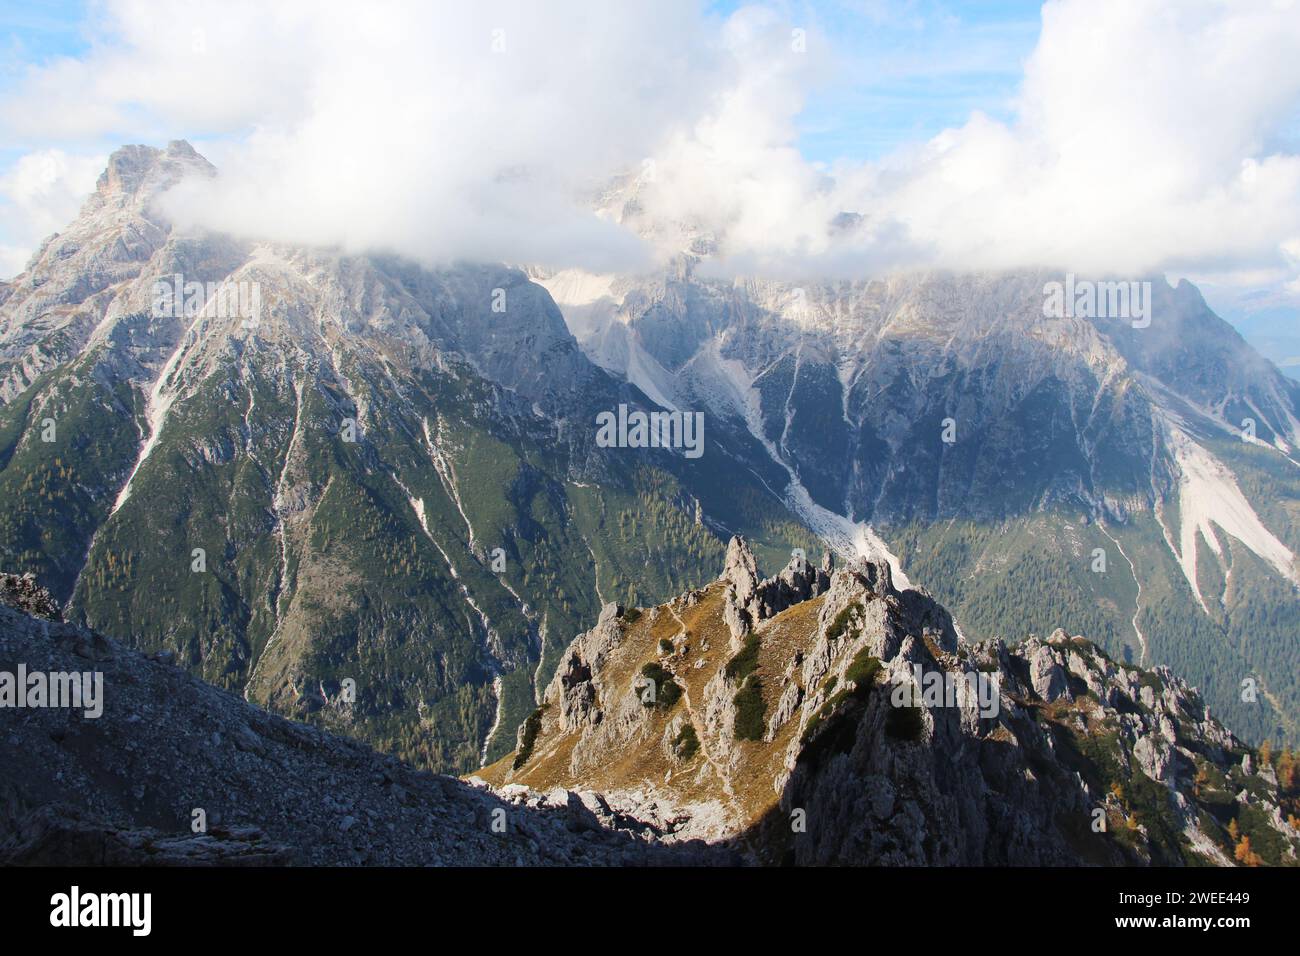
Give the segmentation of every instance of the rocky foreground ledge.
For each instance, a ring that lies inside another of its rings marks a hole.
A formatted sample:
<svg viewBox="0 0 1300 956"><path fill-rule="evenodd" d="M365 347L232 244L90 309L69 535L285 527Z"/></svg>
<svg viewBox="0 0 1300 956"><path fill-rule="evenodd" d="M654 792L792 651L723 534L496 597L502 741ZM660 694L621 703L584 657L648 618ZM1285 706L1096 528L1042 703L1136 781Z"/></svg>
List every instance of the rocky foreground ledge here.
<svg viewBox="0 0 1300 956"><path fill-rule="evenodd" d="M29 578L0 574L0 673L101 673L103 678L103 714L95 719L71 707L2 707L0 716L0 865L121 865L621 865L704 864L727 859L725 850L700 846L666 847L648 841L641 831L607 826L578 800L522 807L449 777L418 771L356 742L267 713L233 695L203 683L163 659L148 658L104 636L60 621L57 605ZM201 811L207 832L195 833L196 811Z"/></svg>

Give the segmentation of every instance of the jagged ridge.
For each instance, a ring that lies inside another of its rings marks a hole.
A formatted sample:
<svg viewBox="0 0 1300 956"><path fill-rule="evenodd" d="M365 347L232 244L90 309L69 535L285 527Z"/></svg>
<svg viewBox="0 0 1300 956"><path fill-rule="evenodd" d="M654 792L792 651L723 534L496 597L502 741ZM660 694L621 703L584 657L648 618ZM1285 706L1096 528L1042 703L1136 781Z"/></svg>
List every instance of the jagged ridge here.
<svg viewBox="0 0 1300 956"><path fill-rule="evenodd" d="M716 583L649 610L606 606L598 626L574 640L532 721L521 729L519 751L479 774L508 798L527 800L528 788L596 791L612 811L647 821L667 840L700 838L733 846L758 862L945 865L1230 864L1236 849L1226 830L1233 819L1266 863L1295 863L1300 834L1283 812L1296 813L1295 793L1280 793L1276 776L1210 714L1197 692L1167 669L1143 670L1114 663L1090 641L1063 632L1010 647L1000 640L972 644L961 638L946 611L920 589L895 589L887 562L859 561L838 570L814 569L797 556L778 577L760 582L744 541L732 540L724 573ZM996 682L995 715L971 697L899 708L894 689L914 683L916 667L924 674ZM645 701L647 681L658 678L654 703Z"/></svg>

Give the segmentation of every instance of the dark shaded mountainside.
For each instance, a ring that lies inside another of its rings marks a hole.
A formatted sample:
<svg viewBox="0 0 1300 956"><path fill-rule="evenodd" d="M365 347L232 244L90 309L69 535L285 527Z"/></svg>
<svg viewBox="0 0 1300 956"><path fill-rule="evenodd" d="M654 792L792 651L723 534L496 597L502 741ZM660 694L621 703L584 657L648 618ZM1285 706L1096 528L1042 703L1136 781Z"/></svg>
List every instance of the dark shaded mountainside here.
<svg viewBox="0 0 1300 956"><path fill-rule="evenodd" d="M184 672L164 654L147 657L100 634L59 620L58 605L30 579L0 574L0 672L14 673L21 662L30 673L101 671L104 683L103 715L93 719L71 708L0 708L0 865L634 865L714 863L734 858L724 848L659 846L644 839L643 827L610 825L580 803L520 808L455 779L421 771L357 742L269 713ZM207 832L194 832L195 811L202 811Z"/></svg>
<svg viewBox="0 0 1300 956"><path fill-rule="evenodd" d="M606 607L597 627L573 641L538 710L520 727L517 751L476 775L506 797L526 806L541 793L594 789L610 810L653 826L663 839L732 844L752 861L765 863L904 865L1295 865L1300 844L1300 796L1292 753L1253 752L1213 718L1197 691L1162 666L1149 670L1115 662L1089 640L1059 632L1012 647L999 640L971 644L960 636L947 612L922 590L894 588L888 563L859 561L835 571L829 557L817 568L798 556L776 577L759 581L753 556L740 538L732 540L721 579L653 609Z"/></svg>

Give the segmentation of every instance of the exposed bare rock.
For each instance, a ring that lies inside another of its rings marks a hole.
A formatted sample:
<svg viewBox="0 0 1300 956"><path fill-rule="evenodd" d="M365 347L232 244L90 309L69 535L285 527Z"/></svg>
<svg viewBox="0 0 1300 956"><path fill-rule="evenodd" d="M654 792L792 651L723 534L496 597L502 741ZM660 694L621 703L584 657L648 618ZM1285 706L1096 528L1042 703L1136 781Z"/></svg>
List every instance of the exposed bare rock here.
<svg viewBox="0 0 1300 956"><path fill-rule="evenodd" d="M732 651L739 650L745 637L751 631L754 621L751 607L758 584L755 558L742 537L733 536L729 543L721 579L727 583L724 614L731 638Z"/></svg>
<svg viewBox="0 0 1300 956"><path fill-rule="evenodd" d="M1062 631L1011 648L999 640L971 645L960 639L948 614L920 589L896 590L888 562L859 559L819 580L796 561L772 579L759 581L743 541L734 539L722 577L708 589L611 627L613 619L573 642L570 660L592 669L575 685L572 664L548 688L547 703L562 702L580 684L594 696L581 699L602 721L544 720L526 761L501 760L479 775L512 800L545 802L554 788L596 795L583 800L666 843L703 840L760 863L918 865L1225 864L1231 862L1231 840L1209 808L1232 803L1238 791L1261 803L1257 823L1280 864L1300 843L1300 837L1285 824L1275 784L1258 776L1247 782L1240 763L1246 747L1208 716L1197 692L1166 669L1143 671L1117 664L1088 641ZM679 687L671 702L646 705L632 692L647 672ZM683 632L710 653L661 652L660 639ZM737 649L731 624L742 611L747 628Z"/></svg>
<svg viewBox="0 0 1300 956"><path fill-rule="evenodd" d="M739 604L743 606L750 602L758 586L758 578L755 558L743 537L733 536L729 542L721 577L731 588Z"/></svg>
<svg viewBox="0 0 1300 956"><path fill-rule="evenodd" d="M64 866L261 866L288 865L295 862L295 854L289 846L267 842L263 833L255 827L224 828L215 826L205 834L167 834L151 828L126 828L84 819L74 807L46 805L16 823L14 836L6 846L0 848L0 860L7 865Z"/></svg>
<svg viewBox="0 0 1300 956"><path fill-rule="evenodd" d="M1060 698L1069 696L1069 690L1064 671L1056 654L1050 646L1032 639L1026 643L1024 653L1029 660L1031 683L1036 694L1046 701L1054 701Z"/></svg>
<svg viewBox="0 0 1300 956"><path fill-rule="evenodd" d="M721 579L727 586L724 615L730 633L732 650L738 652L756 622L772 617L791 606L817 596L829 587L832 562L828 551L819 570L804 557L792 555L790 562L777 576L759 582L755 558L743 537L733 536L729 543Z"/></svg>
<svg viewBox="0 0 1300 956"><path fill-rule="evenodd" d="M596 627L576 640L547 690L544 699L557 703L560 720L568 731L599 723L603 715L597 708L597 689L594 682L595 676L609 651L617 645L622 633L622 607L614 604L606 604L603 608Z"/></svg>
<svg viewBox="0 0 1300 956"><path fill-rule="evenodd" d="M1169 772L1171 765L1171 757L1169 747L1152 735L1142 735L1137 738L1131 751L1141 770L1152 780L1163 781Z"/></svg>

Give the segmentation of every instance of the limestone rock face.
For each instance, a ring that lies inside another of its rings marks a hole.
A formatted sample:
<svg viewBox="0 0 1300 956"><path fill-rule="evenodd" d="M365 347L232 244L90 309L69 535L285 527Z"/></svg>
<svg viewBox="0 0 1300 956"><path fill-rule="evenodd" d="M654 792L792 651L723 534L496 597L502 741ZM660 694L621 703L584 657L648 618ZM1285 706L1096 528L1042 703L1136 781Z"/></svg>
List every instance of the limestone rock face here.
<svg viewBox="0 0 1300 956"><path fill-rule="evenodd" d="M734 535L729 542L721 578L728 586L726 600L725 619L732 638L733 650L738 650L755 622L751 608L758 586L758 579L755 559L744 539Z"/></svg>
<svg viewBox="0 0 1300 956"><path fill-rule="evenodd" d="M600 721L602 714L596 707L597 695L595 675L608 652L617 645L622 633L620 619L624 611L620 605L606 604L602 609L597 626L576 641L545 692L544 700L558 704L559 718L567 729L574 730Z"/></svg>
<svg viewBox="0 0 1300 956"><path fill-rule="evenodd" d="M1147 672L1115 663L1088 640L1060 631L1019 644L965 642L945 610L920 588L897 588L888 561L857 559L838 569L794 560L773 578L761 579L744 540L732 539L722 576L711 586L630 619L609 613L596 628L576 639L545 700L558 704L521 767L502 762L481 772L489 784L526 801L555 790L598 795L582 800L660 844L711 844L756 863L919 865L1229 864L1222 834L1207 807L1248 791L1279 838L1279 863L1300 849L1300 837L1283 822L1276 785L1254 770L1243 744L1210 717L1196 691L1164 667ZM646 672L671 681L681 693L648 707L633 692ZM1151 785L1163 794L1152 804L1134 798ZM1094 829L1100 811L1107 827Z"/></svg>
<svg viewBox="0 0 1300 956"><path fill-rule="evenodd" d="M787 608L823 593L829 586L832 561L829 551L824 554L821 569L814 567L806 558L795 555L781 572L772 578L759 581L754 556L743 537L733 536L729 543L721 579L727 585L725 619L731 635L733 650L738 651L756 622L775 616Z"/></svg>
<svg viewBox="0 0 1300 956"><path fill-rule="evenodd" d="M1029 658L1031 683L1036 694L1043 699L1050 702L1069 695L1069 690L1063 669L1051 647L1032 640L1026 644L1026 654Z"/></svg>
<svg viewBox="0 0 1300 956"><path fill-rule="evenodd" d="M758 585L758 578L755 558L743 537L733 536L729 542L721 578L730 585L738 603L742 606L747 605L753 597Z"/></svg>
<svg viewBox="0 0 1300 956"><path fill-rule="evenodd" d="M1171 754L1168 745L1149 734L1144 734L1136 739L1133 745L1133 755L1143 773L1152 780L1163 781L1171 768Z"/></svg>
<svg viewBox="0 0 1300 956"><path fill-rule="evenodd" d="M725 599L724 618L728 628L732 651L739 651L753 624L749 611L738 602L733 593L729 591Z"/></svg>

